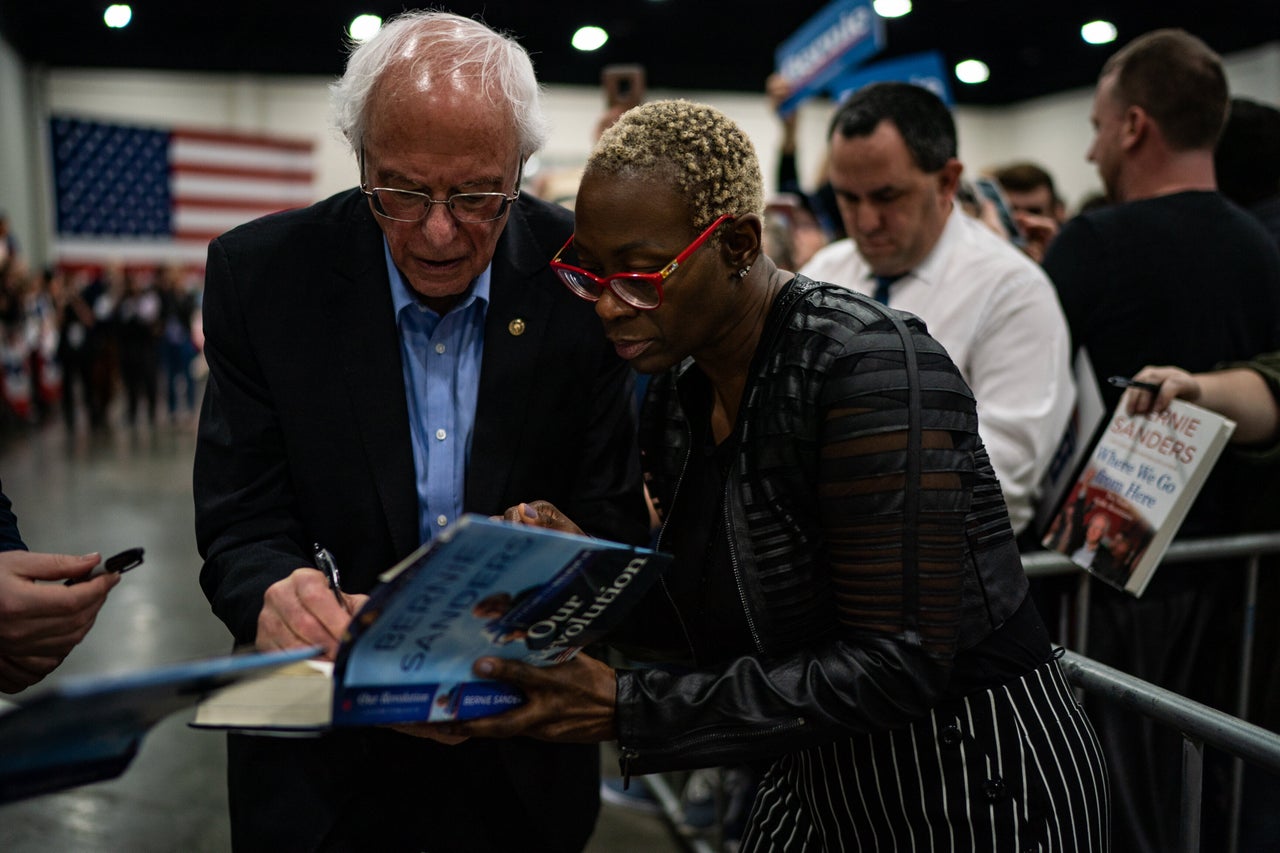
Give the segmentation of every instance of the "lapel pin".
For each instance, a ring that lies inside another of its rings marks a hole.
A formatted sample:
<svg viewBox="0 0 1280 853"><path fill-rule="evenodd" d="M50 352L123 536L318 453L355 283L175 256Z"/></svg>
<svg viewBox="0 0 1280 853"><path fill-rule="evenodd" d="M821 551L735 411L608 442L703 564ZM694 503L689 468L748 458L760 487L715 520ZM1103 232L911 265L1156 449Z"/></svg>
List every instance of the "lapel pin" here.
<svg viewBox="0 0 1280 853"><path fill-rule="evenodd" d="M508 325L508 331L513 336L520 336L526 331L526 324L524 320L520 318L515 318Z"/></svg>

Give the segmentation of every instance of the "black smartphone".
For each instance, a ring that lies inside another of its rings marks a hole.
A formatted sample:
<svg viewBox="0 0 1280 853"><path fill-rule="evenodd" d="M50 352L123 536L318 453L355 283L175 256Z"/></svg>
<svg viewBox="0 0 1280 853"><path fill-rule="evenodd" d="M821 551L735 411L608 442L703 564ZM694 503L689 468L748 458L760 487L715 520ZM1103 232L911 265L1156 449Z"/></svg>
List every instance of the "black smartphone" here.
<svg viewBox="0 0 1280 853"><path fill-rule="evenodd" d="M1012 210L1003 192L997 182L992 178L984 176L977 178L974 182L974 187L981 196L992 202L1001 223L1008 234L1011 241L1017 245L1025 244L1025 235L1013 215Z"/></svg>
<svg viewBox="0 0 1280 853"><path fill-rule="evenodd" d="M88 573L81 577L66 580L65 585L73 585L87 581L95 577L108 573L123 573L135 568L143 563L144 548L139 547L124 550L108 558L96 566Z"/></svg>

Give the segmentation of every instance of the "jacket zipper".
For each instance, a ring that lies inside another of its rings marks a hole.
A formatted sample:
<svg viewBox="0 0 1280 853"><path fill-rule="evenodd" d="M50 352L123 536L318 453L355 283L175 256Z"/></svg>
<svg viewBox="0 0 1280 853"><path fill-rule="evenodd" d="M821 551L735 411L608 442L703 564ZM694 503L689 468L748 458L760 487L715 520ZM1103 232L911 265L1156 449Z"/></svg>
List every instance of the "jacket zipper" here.
<svg viewBox="0 0 1280 853"><path fill-rule="evenodd" d="M668 521L676 504L692 453L692 431L686 419L684 428L687 444L687 448L680 473L672 493L669 505L663 519L662 525L654 544L654 550L660 551ZM687 626L680 609L676 604L667 584L665 576L660 575L658 580L679 623L691 653L693 653L694 647ZM624 773L624 791L627 786L628 780Z"/></svg>

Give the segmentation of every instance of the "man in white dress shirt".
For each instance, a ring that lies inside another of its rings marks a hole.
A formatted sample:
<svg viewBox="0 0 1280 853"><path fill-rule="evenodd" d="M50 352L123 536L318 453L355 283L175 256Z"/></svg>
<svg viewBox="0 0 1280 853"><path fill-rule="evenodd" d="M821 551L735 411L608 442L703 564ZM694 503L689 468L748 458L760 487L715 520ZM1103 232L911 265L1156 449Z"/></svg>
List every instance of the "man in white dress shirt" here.
<svg viewBox="0 0 1280 853"><path fill-rule="evenodd" d="M827 246L799 271L814 279L843 285L924 319L931 334L944 345L976 395L980 433L1004 493L1015 533L1023 531L1034 516L1037 488L1068 423L1075 398L1067 325L1052 284L1038 266L1002 238L952 205L963 166L956 156L956 131L950 112L940 99L924 88L902 83L876 83L859 90L840 107L833 119L829 139L829 175L849 238Z"/></svg>

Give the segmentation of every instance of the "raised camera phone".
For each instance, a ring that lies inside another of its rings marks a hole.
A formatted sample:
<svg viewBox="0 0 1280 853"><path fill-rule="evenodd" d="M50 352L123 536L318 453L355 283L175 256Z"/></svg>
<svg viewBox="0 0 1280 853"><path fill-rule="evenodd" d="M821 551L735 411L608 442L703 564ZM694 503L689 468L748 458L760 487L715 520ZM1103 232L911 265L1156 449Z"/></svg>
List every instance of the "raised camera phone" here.
<svg viewBox="0 0 1280 853"><path fill-rule="evenodd" d="M999 220L1013 243L1020 246L1024 244L1026 239L1025 233L1016 221L1011 208L1003 192L997 182L992 178L984 176L974 180L974 187L980 195L992 203L997 213Z"/></svg>
<svg viewBox="0 0 1280 853"><path fill-rule="evenodd" d="M601 79L607 105L610 109L620 108L624 111L643 102L646 92L646 76L644 66L636 64L626 64L624 65L609 65L602 70Z"/></svg>

